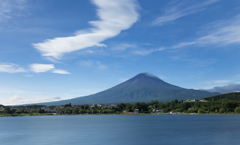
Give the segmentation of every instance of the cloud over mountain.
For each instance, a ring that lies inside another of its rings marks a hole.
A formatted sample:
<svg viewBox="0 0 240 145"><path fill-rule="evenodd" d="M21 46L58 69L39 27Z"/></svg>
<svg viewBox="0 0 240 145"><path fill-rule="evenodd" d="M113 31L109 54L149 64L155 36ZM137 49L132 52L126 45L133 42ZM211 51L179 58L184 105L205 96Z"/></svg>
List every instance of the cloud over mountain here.
<svg viewBox="0 0 240 145"><path fill-rule="evenodd" d="M61 99L61 97L54 97L43 99L29 98L23 97L16 95L10 97L2 103L6 104L4 105L10 105L14 104L15 105L22 104L35 103L44 102L53 101L57 101Z"/></svg>
<svg viewBox="0 0 240 145"><path fill-rule="evenodd" d="M218 86L211 89L202 89L210 92L217 92L225 94L224 93L236 92L240 92L240 84L228 84L230 85L222 86Z"/></svg>

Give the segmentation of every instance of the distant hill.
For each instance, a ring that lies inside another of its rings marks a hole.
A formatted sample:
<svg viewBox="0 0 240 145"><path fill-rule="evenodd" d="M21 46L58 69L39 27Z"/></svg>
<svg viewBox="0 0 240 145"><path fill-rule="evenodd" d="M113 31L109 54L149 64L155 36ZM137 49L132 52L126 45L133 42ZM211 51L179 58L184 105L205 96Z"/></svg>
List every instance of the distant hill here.
<svg viewBox="0 0 240 145"><path fill-rule="evenodd" d="M105 104L114 103L121 103L121 102L125 103L146 102L148 102L152 100L156 100L161 102L165 102L170 101L177 99L179 100L194 99L199 99L220 94L221 93L212 93L205 91L200 90L186 89L176 86L170 84L165 82L156 76L145 72L146 73L141 73L130 79L116 86L101 92L91 95L84 97L80 97L72 99L59 101L55 102L41 103L39 104L46 105L61 105L69 103L76 104L92 104L101 103Z"/></svg>
<svg viewBox="0 0 240 145"><path fill-rule="evenodd" d="M215 100L215 101L219 100L223 100L223 99L227 100L231 100L240 101L240 92L232 92L234 93L230 93L218 95L210 97L205 98L203 99L210 100Z"/></svg>

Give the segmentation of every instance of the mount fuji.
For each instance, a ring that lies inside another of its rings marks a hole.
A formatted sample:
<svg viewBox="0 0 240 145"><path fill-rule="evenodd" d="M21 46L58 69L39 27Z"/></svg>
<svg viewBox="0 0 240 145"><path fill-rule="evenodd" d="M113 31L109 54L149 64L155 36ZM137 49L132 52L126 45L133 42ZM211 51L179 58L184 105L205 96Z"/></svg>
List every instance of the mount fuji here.
<svg viewBox="0 0 240 145"><path fill-rule="evenodd" d="M54 102L40 103L38 104L45 105L63 105L69 103L74 105L85 104L95 104L100 103L104 104L117 103L128 103L145 102L149 102L153 100L156 100L160 102L167 102L172 101L176 99L180 100L193 99L199 99L208 97L221 94L219 93L212 93L205 91L201 90L187 89L176 86L165 82L156 76L147 72L143 72L124 82L111 88L95 94L83 97L79 97L67 100L63 100Z"/></svg>

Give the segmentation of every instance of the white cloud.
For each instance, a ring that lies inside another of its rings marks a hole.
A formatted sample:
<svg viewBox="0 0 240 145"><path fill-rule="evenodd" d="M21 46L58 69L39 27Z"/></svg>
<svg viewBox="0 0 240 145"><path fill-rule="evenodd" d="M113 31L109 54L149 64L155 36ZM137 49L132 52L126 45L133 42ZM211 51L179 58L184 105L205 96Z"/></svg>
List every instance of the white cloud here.
<svg viewBox="0 0 240 145"><path fill-rule="evenodd" d="M182 17L196 13L204 10L207 6L212 4L220 0L207 0L207 1L190 6L189 6L182 8L181 7L186 3L184 2L183 2L177 5L170 8L167 8L164 14L156 19L153 23L155 25L161 25L167 22L175 20Z"/></svg>
<svg viewBox="0 0 240 145"><path fill-rule="evenodd" d="M11 64L0 64L0 72L12 73L16 73L27 72L24 68L17 66L19 65L13 64L9 63Z"/></svg>
<svg viewBox="0 0 240 145"><path fill-rule="evenodd" d="M43 99L26 98L25 98L17 95L15 95L10 97L2 103L5 105L16 105L25 104L36 103L47 102L56 101L62 99L59 97L55 97Z"/></svg>
<svg viewBox="0 0 240 145"><path fill-rule="evenodd" d="M60 59L63 54L82 49L94 46L105 46L100 43L109 38L116 36L123 30L130 28L138 19L139 15L136 10L138 6L135 0L92 0L93 3L98 7L97 14L100 19L99 21L93 21L89 22L93 27L93 28L76 33L76 36L66 37L60 37L52 39L48 39L41 43L32 44L33 46L41 52L43 56L47 56L52 57L56 59Z"/></svg>
<svg viewBox="0 0 240 145"><path fill-rule="evenodd" d="M70 74L69 72L61 69L55 69L54 65L52 64L33 64L29 66L31 71L35 72L36 73L41 73L51 71L52 73L65 74Z"/></svg>
<svg viewBox="0 0 240 145"><path fill-rule="evenodd" d="M59 69L55 69L51 72L53 73L62 74L70 74L70 73L64 70Z"/></svg>
<svg viewBox="0 0 240 145"><path fill-rule="evenodd" d="M51 70L55 68L53 64L34 64L30 65L31 72L32 71L38 73L46 72Z"/></svg>
<svg viewBox="0 0 240 145"><path fill-rule="evenodd" d="M220 86L214 87L210 89L201 89L203 90L211 92L227 93L234 92L240 92L240 84L231 84L224 86Z"/></svg>
<svg viewBox="0 0 240 145"><path fill-rule="evenodd" d="M240 14L232 19L227 21L218 22L218 23L208 27L214 28L213 29L212 32L193 41L187 42L183 42L173 46L173 47L170 48L180 48L185 46L196 45L205 45L216 44L219 46L223 46L236 43L240 43Z"/></svg>

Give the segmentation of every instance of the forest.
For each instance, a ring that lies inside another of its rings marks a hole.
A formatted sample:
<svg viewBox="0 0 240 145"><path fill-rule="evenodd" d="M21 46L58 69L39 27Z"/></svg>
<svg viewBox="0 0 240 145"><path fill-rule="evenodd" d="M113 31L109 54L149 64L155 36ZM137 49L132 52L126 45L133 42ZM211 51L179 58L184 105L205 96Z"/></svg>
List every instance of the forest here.
<svg viewBox="0 0 240 145"><path fill-rule="evenodd" d="M227 100L240 101L240 92L235 92L231 93L228 93L214 96L205 98L203 99L208 100L215 100L215 101L219 100L223 100L223 99Z"/></svg>

